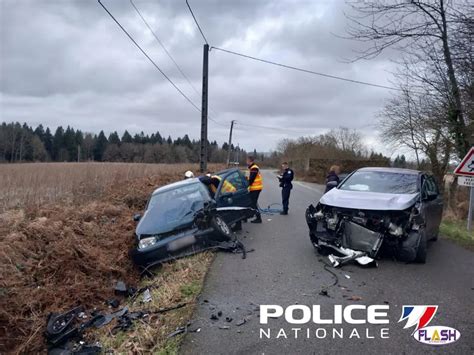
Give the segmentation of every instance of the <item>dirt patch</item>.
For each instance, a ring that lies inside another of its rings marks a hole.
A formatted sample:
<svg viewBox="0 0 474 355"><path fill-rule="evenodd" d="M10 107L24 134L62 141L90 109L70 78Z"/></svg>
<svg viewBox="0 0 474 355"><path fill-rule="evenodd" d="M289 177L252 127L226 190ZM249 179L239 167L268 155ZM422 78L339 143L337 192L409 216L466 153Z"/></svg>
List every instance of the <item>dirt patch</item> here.
<svg viewBox="0 0 474 355"><path fill-rule="evenodd" d="M105 306L103 302L113 296L113 286L116 280L121 279L132 285L138 283L138 272L133 266L128 256L128 251L133 247L135 223L131 220L132 215L143 208L150 193L157 187L180 178L182 171L115 183L98 200L75 206L48 205L37 208L9 211L0 215L0 322L0 352L34 353L44 351L43 333L47 315L51 312L64 311L80 304L88 308Z"/></svg>

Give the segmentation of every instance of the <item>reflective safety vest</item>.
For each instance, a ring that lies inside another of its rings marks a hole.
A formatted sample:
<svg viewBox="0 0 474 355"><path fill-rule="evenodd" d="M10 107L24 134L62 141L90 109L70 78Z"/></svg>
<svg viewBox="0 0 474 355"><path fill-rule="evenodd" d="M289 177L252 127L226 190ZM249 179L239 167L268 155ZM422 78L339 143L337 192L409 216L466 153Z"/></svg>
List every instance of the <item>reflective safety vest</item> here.
<svg viewBox="0 0 474 355"><path fill-rule="evenodd" d="M263 188L263 180L258 166L254 163L249 167L249 173L252 168L257 168L258 170L257 175L255 179L251 185L249 187L249 191L261 191Z"/></svg>
<svg viewBox="0 0 474 355"><path fill-rule="evenodd" d="M236 191L236 189L231 183L226 180L225 179L221 190L224 193L231 193ZM213 184L211 183L210 187L211 191L215 194L217 190L217 187ZM219 175L215 175L210 177L212 178L210 179L216 179L220 182L222 181L222 177L218 176Z"/></svg>

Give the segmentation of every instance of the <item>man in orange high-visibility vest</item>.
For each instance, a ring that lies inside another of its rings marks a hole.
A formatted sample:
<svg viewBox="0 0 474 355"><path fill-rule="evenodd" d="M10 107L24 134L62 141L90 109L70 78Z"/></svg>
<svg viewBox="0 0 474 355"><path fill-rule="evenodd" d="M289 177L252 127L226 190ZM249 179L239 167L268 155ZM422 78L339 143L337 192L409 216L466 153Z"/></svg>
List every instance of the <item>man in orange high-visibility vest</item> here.
<svg viewBox="0 0 474 355"><path fill-rule="evenodd" d="M250 222L252 223L262 223L261 215L258 209L258 199L261 192L263 188L263 180L259 168L255 163L255 160L253 156L247 156L247 163L249 171L248 181L249 185L249 192L252 203L251 207L255 210L255 214L256 218Z"/></svg>

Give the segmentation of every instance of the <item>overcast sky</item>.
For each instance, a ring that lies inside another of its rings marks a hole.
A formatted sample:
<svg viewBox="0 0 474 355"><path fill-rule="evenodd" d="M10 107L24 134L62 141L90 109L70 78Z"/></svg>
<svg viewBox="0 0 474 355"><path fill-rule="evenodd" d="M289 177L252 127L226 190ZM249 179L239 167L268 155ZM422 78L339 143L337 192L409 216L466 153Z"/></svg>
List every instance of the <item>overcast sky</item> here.
<svg viewBox="0 0 474 355"><path fill-rule="evenodd" d="M95 0L1 0L1 120L26 122L34 127L40 123L54 128L69 125L87 132L118 131L121 135L125 129L132 133L160 131L162 135L175 137L187 134L198 140L200 133L200 115L144 57ZM280 139L319 134L341 126L358 129L363 133L369 146L390 155L390 150L380 143L374 125L376 116L391 93L387 90L348 83L280 68L212 50L209 56L209 100L210 116L220 124L209 121L209 139L222 143L227 140L230 121L237 120L233 141L248 150L268 151L275 149ZM349 10L343 0L238 0L189 0L210 44L259 57L334 75L390 86L394 67L389 54L370 61L348 63L344 60L353 57L362 44L338 38L335 34L344 35L347 22L343 14ZM134 0L136 5L199 92L201 87L203 41L183 0ZM108 8L172 80L200 107L200 98L178 71L138 16L128 0L102 0ZM245 123L280 128L274 130L248 127Z"/></svg>

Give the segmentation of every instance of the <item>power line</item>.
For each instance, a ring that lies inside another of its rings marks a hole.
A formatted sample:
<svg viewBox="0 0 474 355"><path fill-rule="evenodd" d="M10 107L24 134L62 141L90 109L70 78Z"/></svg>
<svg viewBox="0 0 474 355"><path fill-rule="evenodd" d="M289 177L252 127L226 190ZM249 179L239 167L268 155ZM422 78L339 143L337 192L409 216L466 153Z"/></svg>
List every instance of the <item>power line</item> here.
<svg viewBox="0 0 474 355"><path fill-rule="evenodd" d="M183 77L188 83L196 94L200 97L201 94L192 83L188 76L187 76L176 61L171 54L164 45L163 43L158 37L156 33L151 27L148 23L132 0L129 1L141 19L152 34L156 40L174 64L177 69ZM217 115L215 111L211 108L208 109L215 115ZM213 121L218 124L221 124L216 121L210 118Z"/></svg>
<svg viewBox="0 0 474 355"><path fill-rule="evenodd" d="M212 121L218 125L225 127L227 127L227 125L215 120L215 119L210 116L208 116L208 119Z"/></svg>
<svg viewBox="0 0 474 355"><path fill-rule="evenodd" d="M155 32L148 23L134 3L133 0L130 0L130 2L133 7L141 19L152 34L156 40L174 64L177 69L192 88L197 95L200 95L200 93L195 87L187 76L183 71L159 38Z"/></svg>
<svg viewBox="0 0 474 355"><path fill-rule="evenodd" d="M202 112L201 111L198 106L196 106L192 100L182 92L176 84L164 73L148 54L142 48L133 38L127 31L120 23L109 11L102 3L101 0L98 0L98 2L107 13L135 45L142 53L152 64L173 86L192 106L200 112Z"/></svg>
<svg viewBox="0 0 474 355"><path fill-rule="evenodd" d="M187 6L190 11L193 18L206 44L208 44L208 42L197 20L195 16L189 3L188 4L188 0L186 0L186 2Z"/></svg>
<svg viewBox="0 0 474 355"><path fill-rule="evenodd" d="M235 121L241 126L246 126L250 127L257 128L272 130L279 131L287 133L300 133L304 131L302 130L300 131L294 130L290 128L282 128L267 126L244 123L240 121ZM305 132L307 131L305 130L304 130ZM238 129L240 128L235 128Z"/></svg>
<svg viewBox="0 0 474 355"><path fill-rule="evenodd" d="M398 88L367 82L341 77L323 73L313 71L306 69L300 68L293 66L275 62L240 53L226 49L224 49L217 47L211 47L211 50L214 49L231 54L258 61L268 64L270 64L281 67L298 71L320 76L343 81L375 87L391 90L400 91L404 91Z"/></svg>

